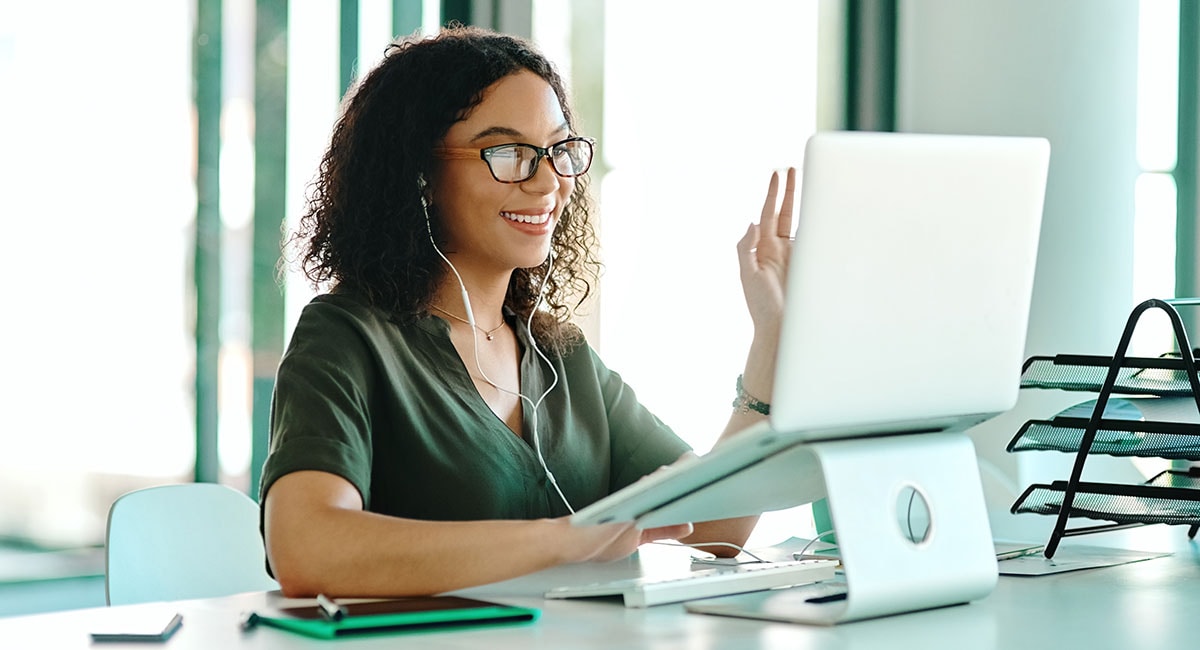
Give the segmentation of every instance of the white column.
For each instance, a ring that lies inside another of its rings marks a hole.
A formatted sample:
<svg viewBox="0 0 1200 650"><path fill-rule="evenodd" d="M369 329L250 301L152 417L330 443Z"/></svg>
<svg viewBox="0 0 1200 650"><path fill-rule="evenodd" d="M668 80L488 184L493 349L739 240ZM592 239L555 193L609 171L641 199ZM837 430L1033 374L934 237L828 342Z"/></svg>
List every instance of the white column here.
<svg viewBox="0 0 1200 650"><path fill-rule="evenodd" d="M898 14L897 131L1042 136L1051 140L1051 162L1026 355L1063 353L1112 354L1132 305L1133 223L1134 204L1138 1L1132 0L900 0ZM1032 482L1067 478L1071 456L1049 452L1007 454L1003 448L1025 419L1050 416L1061 407L1091 398L1088 394L1025 390L1015 411L972 431L986 475L998 468L1016 490ZM1085 476L1105 481L1130 476L1129 462L1090 458Z"/></svg>

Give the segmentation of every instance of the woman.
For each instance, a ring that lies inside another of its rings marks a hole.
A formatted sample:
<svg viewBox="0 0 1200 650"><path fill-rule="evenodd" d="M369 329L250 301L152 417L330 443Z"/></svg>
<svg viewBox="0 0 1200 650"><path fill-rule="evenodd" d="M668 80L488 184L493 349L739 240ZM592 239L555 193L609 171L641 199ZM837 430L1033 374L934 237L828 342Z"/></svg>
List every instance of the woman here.
<svg viewBox="0 0 1200 650"><path fill-rule="evenodd" d="M647 541L669 538L689 543L743 544L756 517L647 530L624 524L572 527L566 515L690 453L688 447L642 405L617 374L606 368L567 317L596 281L597 266L586 175L593 153L591 141L577 135L562 81L549 62L522 40L462 26L432 38L396 43L345 104L293 243L299 246L301 269L322 293L304 309L278 371L271 421L271 446L262 477L263 529L270 567L286 595L394 596L432 594L506 579L563 563L622 558ZM769 401L788 248L793 174L789 174L780 218L774 209L779 180L773 175L761 221L738 244L743 285L755 325L742 396L723 438L763 418L757 398ZM708 546L706 550L732 556L729 546Z"/></svg>

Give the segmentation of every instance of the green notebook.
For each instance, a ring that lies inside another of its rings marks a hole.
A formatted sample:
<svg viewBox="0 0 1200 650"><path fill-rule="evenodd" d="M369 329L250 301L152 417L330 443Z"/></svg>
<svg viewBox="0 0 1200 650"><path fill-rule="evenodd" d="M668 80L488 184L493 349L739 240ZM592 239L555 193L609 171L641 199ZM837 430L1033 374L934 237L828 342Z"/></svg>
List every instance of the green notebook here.
<svg viewBox="0 0 1200 650"><path fill-rule="evenodd" d="M319 606L282 608L268 612L251 614L245 622L246 626L267 625L314 637L329 639L358 635L392 633L532 622L540 616L540 610L501 604L454 596L430 596L341 604L342 613L335 621Z"/></svg>

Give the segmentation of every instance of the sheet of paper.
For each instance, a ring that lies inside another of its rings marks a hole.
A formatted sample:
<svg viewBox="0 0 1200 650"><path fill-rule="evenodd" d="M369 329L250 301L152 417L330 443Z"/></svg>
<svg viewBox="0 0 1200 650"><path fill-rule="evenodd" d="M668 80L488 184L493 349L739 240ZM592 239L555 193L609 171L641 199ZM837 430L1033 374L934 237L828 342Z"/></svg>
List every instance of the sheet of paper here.
<svg viewBox="0 0 1200 650"><path fill-rule="evenodd" d="M999 562L1000 575L1017 576L1039 576L1085 569L1114 566L1168 556L1168 552L1149 552L1091 546L1065 545L1059 547L1052 558L1046 558L1040 550L1010 558Z"/></svg>
<svg viewBox="0 0 1200 650"><path fill-rule="evenodd" d="M1132 563L1171 555L1166 552L1149 552L1093 546L1071 545L1060 546L1051 560L1044 557L1044 544L1037 542L1029 542L998 540L995 544L1000 575L1016 576L1036 576ZM744 552L733 558L696 557L693 562L699 564L726 565L758 561L755 557L772 562L789 561L800 558L794 554L803 553L803 558L838 558L836 544L796 537L792 537L769 547L748 549L749 553Z"/></svg>

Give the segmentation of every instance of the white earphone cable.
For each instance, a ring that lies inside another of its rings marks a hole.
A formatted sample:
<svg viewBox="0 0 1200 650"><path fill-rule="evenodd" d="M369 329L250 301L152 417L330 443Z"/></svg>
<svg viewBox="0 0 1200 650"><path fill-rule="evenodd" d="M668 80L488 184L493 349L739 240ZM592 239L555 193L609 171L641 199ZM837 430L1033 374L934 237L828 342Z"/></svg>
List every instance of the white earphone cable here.
<svg viewBox="0 0 1200 650"><path fill-rule="evenodd" d="M556 386L560 379L554 365L538 347L532 333L532 320L543 299L545 290L553 268L554 258L553 251L549 257L549 265L539 290L538 299L529 315L526 326L533 349L550 370L553 378L550 384L536 402L520 392L501 387L487 376L482 367L479 356L478 332L465 283L457 269L437 245L433 237L426 199L422 197L421 201L425 214L428 235L434 250L453 272L460 286L462 299L467 316L468 323L471 327L473 340L473 352L476 368L485 382L497 390L517 397L530 406L531 414L531 429L535 454L548 480L568 510L574 515L575 510L563 493L553 473L549 468L542 453L538 431L538 410L543 401Z"/></svg>

